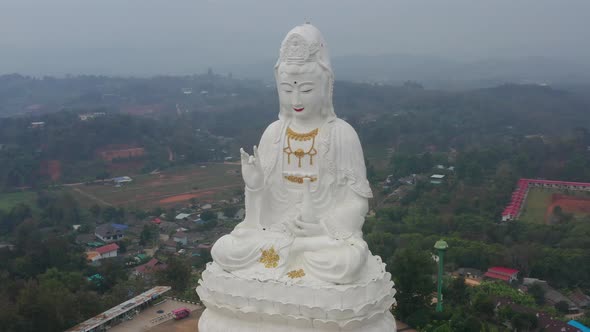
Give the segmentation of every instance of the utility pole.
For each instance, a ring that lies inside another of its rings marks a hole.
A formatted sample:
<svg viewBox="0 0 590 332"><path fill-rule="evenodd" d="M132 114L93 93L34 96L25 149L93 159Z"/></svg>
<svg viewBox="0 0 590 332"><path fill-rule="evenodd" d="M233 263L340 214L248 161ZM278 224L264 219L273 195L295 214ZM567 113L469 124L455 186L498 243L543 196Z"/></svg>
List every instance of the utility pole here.
<svg viewBox="0 0 590 332"><path fill-rule="evenodd" d="M435 243L434 247L437 251L438 255L438 280L437 299L436 312L442 312L443 310L442 284L443 269L444 263L444 254L448 247L448 245L445 241L441 239Z"/></svg>

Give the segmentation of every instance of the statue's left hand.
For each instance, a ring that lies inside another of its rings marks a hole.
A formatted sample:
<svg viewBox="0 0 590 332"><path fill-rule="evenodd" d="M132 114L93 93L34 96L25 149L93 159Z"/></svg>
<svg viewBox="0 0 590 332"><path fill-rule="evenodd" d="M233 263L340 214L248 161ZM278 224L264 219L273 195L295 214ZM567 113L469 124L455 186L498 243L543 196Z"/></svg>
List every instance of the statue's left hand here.
<svg viewBox="0 0 590 332"><path fill-rule="evenodd" d="M291 222L287 223L288 228L292 233L298 237L307 237L318 236L324 234L324 230L321 224L314 222L304 222L299 215L296 219Z"/></svg>
<svg viewBox="0 0 590 332"><path fill-rule="evenodd" d="M259 156L257 147L255 145L253 148L253 156L246 153L243 148L240 149L241 159L241 164L242 176L245 183L248 188L253 189L257 189L261 188L264 184L264 175Z"/></svg>

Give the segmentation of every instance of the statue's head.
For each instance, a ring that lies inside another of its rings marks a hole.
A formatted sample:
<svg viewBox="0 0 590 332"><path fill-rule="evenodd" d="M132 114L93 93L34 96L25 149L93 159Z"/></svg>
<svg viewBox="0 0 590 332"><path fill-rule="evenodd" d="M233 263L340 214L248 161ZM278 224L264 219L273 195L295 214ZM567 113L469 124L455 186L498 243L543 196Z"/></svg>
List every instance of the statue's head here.
<svg viewBox="0 0 590 332"><path fill-rule="evenodd" d="M319 30L311 24L307 23L296 27L290 31L282 42L279 59L275 67L275 76L279 93L280 109L279 118L286 120L292 118L315 118L329 121L336 118L332 102L332 94L334 78L330 63L327 46Z"/></svg>

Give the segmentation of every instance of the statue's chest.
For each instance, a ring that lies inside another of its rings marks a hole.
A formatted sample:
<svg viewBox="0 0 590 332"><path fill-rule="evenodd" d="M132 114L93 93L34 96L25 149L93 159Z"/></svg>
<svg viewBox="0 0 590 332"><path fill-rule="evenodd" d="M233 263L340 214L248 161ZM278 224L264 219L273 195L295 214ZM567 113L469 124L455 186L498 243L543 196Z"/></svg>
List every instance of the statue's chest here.
<svg viewBox="0 0 590 332"><path fill-rule="evenodd" d="M299 184L303 183L303 178L308 178L313 182L317 181L319 172L319 149L317 139L318 129L303 134L297 133L289 129L287 129L283 142L282 157L282 171L284 179L292 183Z"/></svg>

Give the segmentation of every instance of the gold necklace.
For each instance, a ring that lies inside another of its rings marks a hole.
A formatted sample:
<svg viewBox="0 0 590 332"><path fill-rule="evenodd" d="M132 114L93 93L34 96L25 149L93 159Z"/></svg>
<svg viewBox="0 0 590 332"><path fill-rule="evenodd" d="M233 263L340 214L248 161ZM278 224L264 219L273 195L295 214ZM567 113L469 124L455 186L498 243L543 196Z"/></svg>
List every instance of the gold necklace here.
<svg viewBox="0 0 590 332"><path fill-rule="evenodd" d="M310 165L313 165L313 156L317 155L317 151L315 148L315 139L319 131L319 127L307 133L298 133L294 131L288 127L286 132L287 140L287 146L282 150L288 155L288 163L289 165L291 160L290 158L293 153L298 159L298 167L301 168L301 159L306 155L310 155ZM294 151L292 150L291 145L291 139L298 141L307 141L312 140L312 144L309 150L305 151L300 148Z"/></svg>

